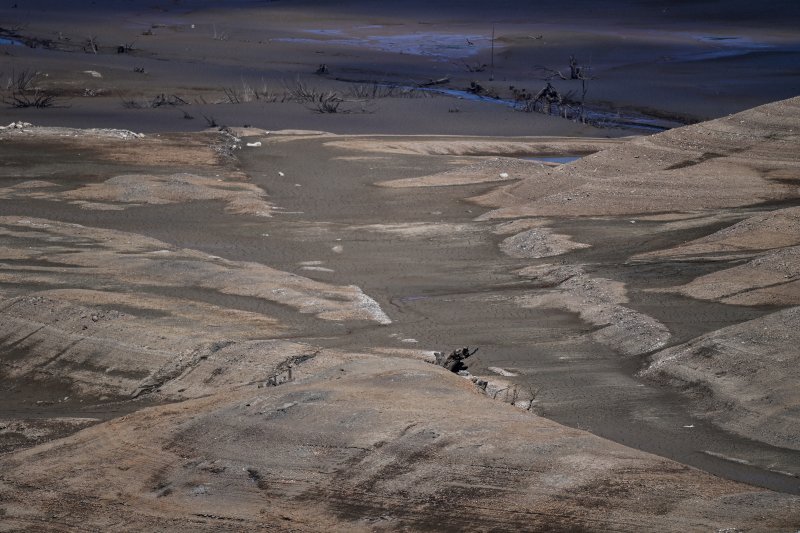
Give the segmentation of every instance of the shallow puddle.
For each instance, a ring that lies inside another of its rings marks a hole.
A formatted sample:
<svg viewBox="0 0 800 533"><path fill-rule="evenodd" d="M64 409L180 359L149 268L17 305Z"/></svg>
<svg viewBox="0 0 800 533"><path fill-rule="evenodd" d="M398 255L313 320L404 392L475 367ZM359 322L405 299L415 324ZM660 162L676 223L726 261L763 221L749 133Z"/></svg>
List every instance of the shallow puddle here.
<svg viewBox="0 0 800 533"><path fill-rule="evenodd" d="M462 34L428 33L419 33L388 35L351 36L338 29L309 29L302 32L323 37L317 38L288 37L271 39L275 42L297 43L346 46L358 47L403 54L432 57L442 60L448 60L471 57L491 47L491 38L487 36Z"/></svg>
<svg viewBox="0 0 800 533"><path fill-rule="evenodd" d="M15 39L2 37L1 39L0 37L0 45L20 46L24 46L24 43L22 41Z"/></svg>

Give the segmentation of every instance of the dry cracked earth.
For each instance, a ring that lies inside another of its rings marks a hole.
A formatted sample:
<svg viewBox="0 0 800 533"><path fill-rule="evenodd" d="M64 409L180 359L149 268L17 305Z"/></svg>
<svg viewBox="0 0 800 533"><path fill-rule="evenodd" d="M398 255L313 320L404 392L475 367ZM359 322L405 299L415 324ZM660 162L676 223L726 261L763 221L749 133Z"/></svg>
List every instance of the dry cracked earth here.
<svg viewBox="0 0 800 533"><path fill-rule="evenodd" d="M795 531L800 525L800 332L800 98L647 137L614 139L339 136L321 132L241 130L143 136L120 130L77 130L19 125L0 131L0 374L0 530L339 531L412 530ZM479 346L468 371L489 383L485 388L432 364L433 352ZM572 163L556 165L524 159L548 155L581 156Z"/></svg>

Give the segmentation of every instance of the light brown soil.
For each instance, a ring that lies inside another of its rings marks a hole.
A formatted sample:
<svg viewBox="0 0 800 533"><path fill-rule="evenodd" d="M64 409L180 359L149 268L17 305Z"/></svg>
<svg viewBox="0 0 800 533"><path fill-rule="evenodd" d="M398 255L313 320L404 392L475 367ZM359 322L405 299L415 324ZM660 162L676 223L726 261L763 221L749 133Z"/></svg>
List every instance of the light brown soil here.
<svg viewBox="0 0 800 533"><path fill-rule="evenodd" d="M219 200L225 202L227 211L235 213L269 216L271 211L271 205L264 200L265 193L260 189L250 184L231 182L224 183L221 179L185 174L176 174L167 176L141 175L123 175L113 177L101 183L88 184L82 188L63 192L57 191L58 185L40 181L30 181L0 190L0 197L10 199L67 200L86 209L109 210L121 210L129 206L148 204L166 204L208 200Z"/></svg>
<svg viewBox="0 0 800 533"><path fill-rule="evenodd" d="M785 177L798 172L796 126L800 100L795 99L696 126L684 128L615 147L560 168L535 170L532 176L519 183L494 190L478 201L507 205L482 217L553 216L559 211L568 215L631 215L631 223L659 220L642 213L687 212L686 220L665 223L673 231L690 227L697 221L707 225L723 209L752 204L755 198L763 202L780 201L799 192L796 181ZM777 446L794 447L796 399L790 394L769 394L762 399L758 394L781 380L794 384L797 378L782 362L792 360L794 342L791 338L793 310L716 331L677 347L656 353L643 376L676 385L691 394L697 414L727 429ZM676 292L690 298L719 301L726 304L775 307L798 304L798 234L796 207L758 213L704 237L683 244L632 255L633 260L647 265L666 260L676 264L717 262L723 265L680 286L644 289L651 292ZM671 336L663 324L626 306L625 285L588 276L583 269L545 264L524 269L520 273L550 289L524 298L527 305L566 308L579 312L585 320L605 327L594 336L632 355L662 348ZM542 239L553 229L528 229ZM687 148L698 155L687 160Z"/></svg>
<svg viewBox="0 0 800 533"><path fill-rule="evenodd" d="M791 524L799 511L796 497L755 492L674 463L643 454L485 399L467 381L425 363L377 358L345 362L323 353L324 364L313 379L273 388L237 387L200 399L143 411L81 432L74 436L4 458L2 485L6 527L32 527L45 512L49 521L65 527L209 530L221 528L276 530L432 530L468 528L478 521L485 527L522 530L554 529L681 530L715 527L778 528ZM456 404L458 411L434 407ZM59 489L49 488L57 478Z"/></svg>

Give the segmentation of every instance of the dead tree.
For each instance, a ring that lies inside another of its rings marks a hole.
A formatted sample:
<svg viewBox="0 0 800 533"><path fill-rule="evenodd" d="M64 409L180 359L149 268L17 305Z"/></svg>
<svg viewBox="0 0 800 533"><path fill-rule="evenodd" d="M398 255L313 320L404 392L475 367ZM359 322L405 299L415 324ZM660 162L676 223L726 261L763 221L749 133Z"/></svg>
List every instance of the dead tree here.
<svg viewBox="0 0 800 533"><path fill-rule="evenodd" d="M533 99L535 104L539 108L542 113L551 114L553 104L557 105L556 106L557 113L563 102L563 97L548 81L546 85Z"/></svg>
<svg viewBox="0 0 800 533"><path fill-rule="evenodd" d="M484 63L477 63L472 64L464 63L464 67L468 72L473 73L478 73L483 72L487 69L488 65Z"/></svg>
<svg viewBox="0 0 800 533"><path fill-rule="evenodd" d="M556 114L570 120L576 120L586 124L585 100L589 87L589 81L593 79L591 75L591 67L579 63L575 55L569 55L569 77L557 70L542 66L535 67L546 83L545 87L530 100L525 97L525 93L512 89L518 109L525 111L536 111L546 114ZM570 91L562 96L549 81L557 78L566 81L580 81L581 86L579 99L576 91Z"/></svg>
<svg viewBox="0 0 800 533"><path fill-rule="evenodd" d="M578 63L577 59L574 55L570 55L569 61L570 71L570 79L576 80L581 79L582 73L582 67Z"/></svg>
<svg viewBox="0 0 800 533"><path fill-rule="evenodd" d="M581 83L581 92L579 117L578 117L581 122L585 122L585 98L588 91L588 81L591 80L591 67L582 66L578 62L575 56L571 55L569 59L570 69L570 78L573 80L579 80Z"/></svg>
<svg viewBox="0 0 800 533"><path fill-rule="evenodd" d="M97 42L97 36L90 36L87 40L87 42L84 48L87 52L91 52L98 55L99 50L99 46Z"/></svg>
<svg viewBox="0 0 800 533"><path fill-rule="evenodd" d="M468 346L463 348L455 350L448 355L446 357L443 352L435 352L436 364L445 368L454 373L457 373L462 370L466 370L467 367L464 363L465 360L475 354L478 350L477 348L471 352Z"/></svg>
<svg viewBox="0 0 800 533"><path fill-rule="evenodd" d="M117 47L117 53L120 54L129 53L133 51L134 49L135 41L131 41L133 42L126 43Z"/></svg>

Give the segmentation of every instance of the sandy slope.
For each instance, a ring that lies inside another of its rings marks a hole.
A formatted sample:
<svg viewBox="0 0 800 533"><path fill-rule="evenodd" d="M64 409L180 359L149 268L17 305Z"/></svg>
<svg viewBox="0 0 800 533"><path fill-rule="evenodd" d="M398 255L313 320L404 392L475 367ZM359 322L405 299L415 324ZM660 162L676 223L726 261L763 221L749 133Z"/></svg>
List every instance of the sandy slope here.
<svg viewBox="0 0 800 533"><path fill-rule="evenodd" d="M800 244L800 207L780 209L749 217L742 221L712 234L679 246L638 255L636 259L648 260L658 258L687 259L718 259L722 260L739 257L744 257L763 251Z"/></svg>
<svg viewBox="0 0 800 533"><path fill-rule="evenodd" d="M691 298L745 306L770 306L775 310L798 303L798 228L796 207L770 210L768 203L797 198L800 144L800 99L794 98L714 121L632 141L555 169L532 169L530 176L515 184L502 186L476 200L499 208L481 218L621 215L656 225L663 224L662 232L688 228L696 220L712 222L720 213L755 204L756 214L744 209L724 228L695 240L631 255L631 264L643 267L665 261L679 269L691 264L718 263L710 272L673 287L644 289L653 293L676 293ZM712 332L686 343L656 353L643 376L676 385L690 394L699 416L753 439L795 449L796 401L791 391L798 378L791 369L796 340L792 340L794 309ZM629 307L624 285L612 292L613 281L588 276L583 268L538 264L520 272L548 288L525 298L526 305L569 308L603 329L596 333L628 353L642 353L663 347L670 338L670 331L655 319ZM686 213L685 220L642 216L651 213ZM766 389L780 391L784 379L787 392L762 395ZM599 248L602 244L582 236L580 241Z"/></svg>
<svg viewBox="0 0 800 533"><path fill-rule="evenodd" d="M222 527L237 530L349 531L471 529L478 522L482 527L521 530L685 530L727 527L769 529L789 526L799 513L797 498L760 492L563 427L508 406L497 405L478 394L467 381L425 363L377 358L346 361L325 354L314 378L273 388L239 387L196 400L143 411L81 432L70 438L0 459L3 471L0 486L6 512L3 529L33 527L45 512L50 522L64 528L214 530ZM58 487L48 488L54 479L61 480Z"/></svg>
<svg viewBox="0 0 800 533"><path fill-rule="evenodd" d="M800 166L797 149L800 139L797 123L800 119L800 97L763 106L728 117L643 138L592 155L566 166L534 172L522 182L503 187L475 199L480 204L496 208L483 218L562 215L582 216L601 215L631 215L729 208L791 197L798 195L798 184L794 176Z"/></svg>

